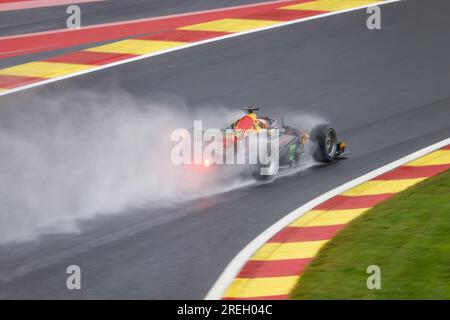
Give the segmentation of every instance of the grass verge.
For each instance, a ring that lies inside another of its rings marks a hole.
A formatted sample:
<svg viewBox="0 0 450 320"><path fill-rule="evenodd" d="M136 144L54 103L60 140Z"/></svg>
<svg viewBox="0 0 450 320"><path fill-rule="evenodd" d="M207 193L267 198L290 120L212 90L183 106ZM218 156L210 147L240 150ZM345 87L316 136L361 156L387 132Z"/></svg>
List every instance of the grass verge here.
<svg viewBox="0 0 450 320"><path fill-rule="evenodd" d="M445 172L426 180L408 189L381 203L352 222L325 246L318 256L306 270L296 287L291 294L291 299L450 299L450 169ZM369 290L366 283L369 275L366 271L369 265L378 265L381 270L381 290Z"/></svg>

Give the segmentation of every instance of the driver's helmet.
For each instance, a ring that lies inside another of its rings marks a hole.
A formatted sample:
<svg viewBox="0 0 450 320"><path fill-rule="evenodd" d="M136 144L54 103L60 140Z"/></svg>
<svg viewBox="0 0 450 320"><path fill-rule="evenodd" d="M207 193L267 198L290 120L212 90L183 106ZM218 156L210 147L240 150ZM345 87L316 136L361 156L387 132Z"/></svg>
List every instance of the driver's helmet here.
<svg viewBox="0 0 450 320"><path fill-rule="evenodd" d="M240 130L244 132L248 131L248 130L252 131L252 130L256 131L259 130L258 121L256 114L252 113L245 114L242 118L237 121L234 127L235 130Z"/></svg>

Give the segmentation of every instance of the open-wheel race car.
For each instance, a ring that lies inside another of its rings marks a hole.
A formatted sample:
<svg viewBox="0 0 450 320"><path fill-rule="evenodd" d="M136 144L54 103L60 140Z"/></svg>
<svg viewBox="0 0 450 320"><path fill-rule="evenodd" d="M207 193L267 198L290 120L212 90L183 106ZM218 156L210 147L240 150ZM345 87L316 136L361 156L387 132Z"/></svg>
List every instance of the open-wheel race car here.
<svg viewBox="0 0 450 320"><path fill-rule="evenodd" d="M223 134L223 151L211 158L205 158L203 163L204 167L209 167L224 164L242 164L247 166L245 171L252 174L256 179L269 180L278 174L289 170L298 166L312 156L316 161L326 163L342 157L348 154L345 142L339 142L336 131L333 127L326 123L317 125L308 133L300 129L285 124L283 118L279 120L267 117L258 117L256 113L260 108L254 107L245 107L243 116L226 128L221 130ZM250 147L257 145L257 150ZM244 155L239 160L239 154ZM247 161L242 162L243 157Z"/></svg>

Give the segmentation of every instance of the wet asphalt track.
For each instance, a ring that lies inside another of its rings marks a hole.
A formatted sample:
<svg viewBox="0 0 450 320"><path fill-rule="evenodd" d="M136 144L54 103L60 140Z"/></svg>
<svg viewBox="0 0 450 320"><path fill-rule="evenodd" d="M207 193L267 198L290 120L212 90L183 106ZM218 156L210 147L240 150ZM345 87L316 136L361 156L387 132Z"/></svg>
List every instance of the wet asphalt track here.
<svg viewBox="0 0 450 320"><path fill-rule="evenodd" d="M364 11L354 12L226 40L139 61L1 98L0 107L14 105L19 95L60 92L74 88L95 88L100 91L111 85L111 78L122 89L142 99L153 92L165 92L182 96L190 106L216 103L230 107L252 104L262 105L268 112L290 114L313 112L330 119L348 142L352 152L350 159L328 166L311 168L294 176L283 177L269 184L244 188L193 202L180 209L151 209L83 222L84 233L77 235L57 235L44 237L40 243L0 246L0 299L31 298L47 299L51 298L202 299L228 262L250 241L271 224L305 202L347 181L428 145L450 136L450 43L448 39L450 2L443 0L429 1L410 0L382 7L382 31L367 31ZM79 264L83 272L83 290L76 292L67 291L65 268L71 264Z"/></svg>

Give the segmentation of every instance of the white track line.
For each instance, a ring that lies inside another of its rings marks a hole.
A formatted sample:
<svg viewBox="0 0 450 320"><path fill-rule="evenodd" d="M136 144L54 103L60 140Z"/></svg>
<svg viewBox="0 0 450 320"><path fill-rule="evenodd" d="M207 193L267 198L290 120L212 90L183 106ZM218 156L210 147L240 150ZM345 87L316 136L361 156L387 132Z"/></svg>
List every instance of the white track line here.
<svg viewBox="0 0 450 320"><path fill-rule="evenodd" d="M263 232L239 252L227 266L205 297L206 300L218 300L222 298L227 288L229 287L244 265L256 251L277 233L289 224L300 217L307 212L324 202L358 185L374 178L405 164L450 144L450 137L444 140L422 149L370 172L346 183L308 202L295 210L276 222Z"/></svg>
<svg viewBox="0 0 450 320"><path fill-rule="evenodd" d="M0 92L0 96L6 95L51 83L78 76L90 73L128 63L176 51L192 47L214 42L245 35L258 32L282 27L298 23L322 18L339 14L364 9L369 7L385 5L386 4L403 1L404 0L389 0L387 1L383 1L374 4L361 6L343 10L330 12L314 16L285 22L274 25L237 33L235 33L219 37L191 43L177 47L131 58L119 61L109 64L70 74L63 76L53 78L2 92Z"/></svg>

